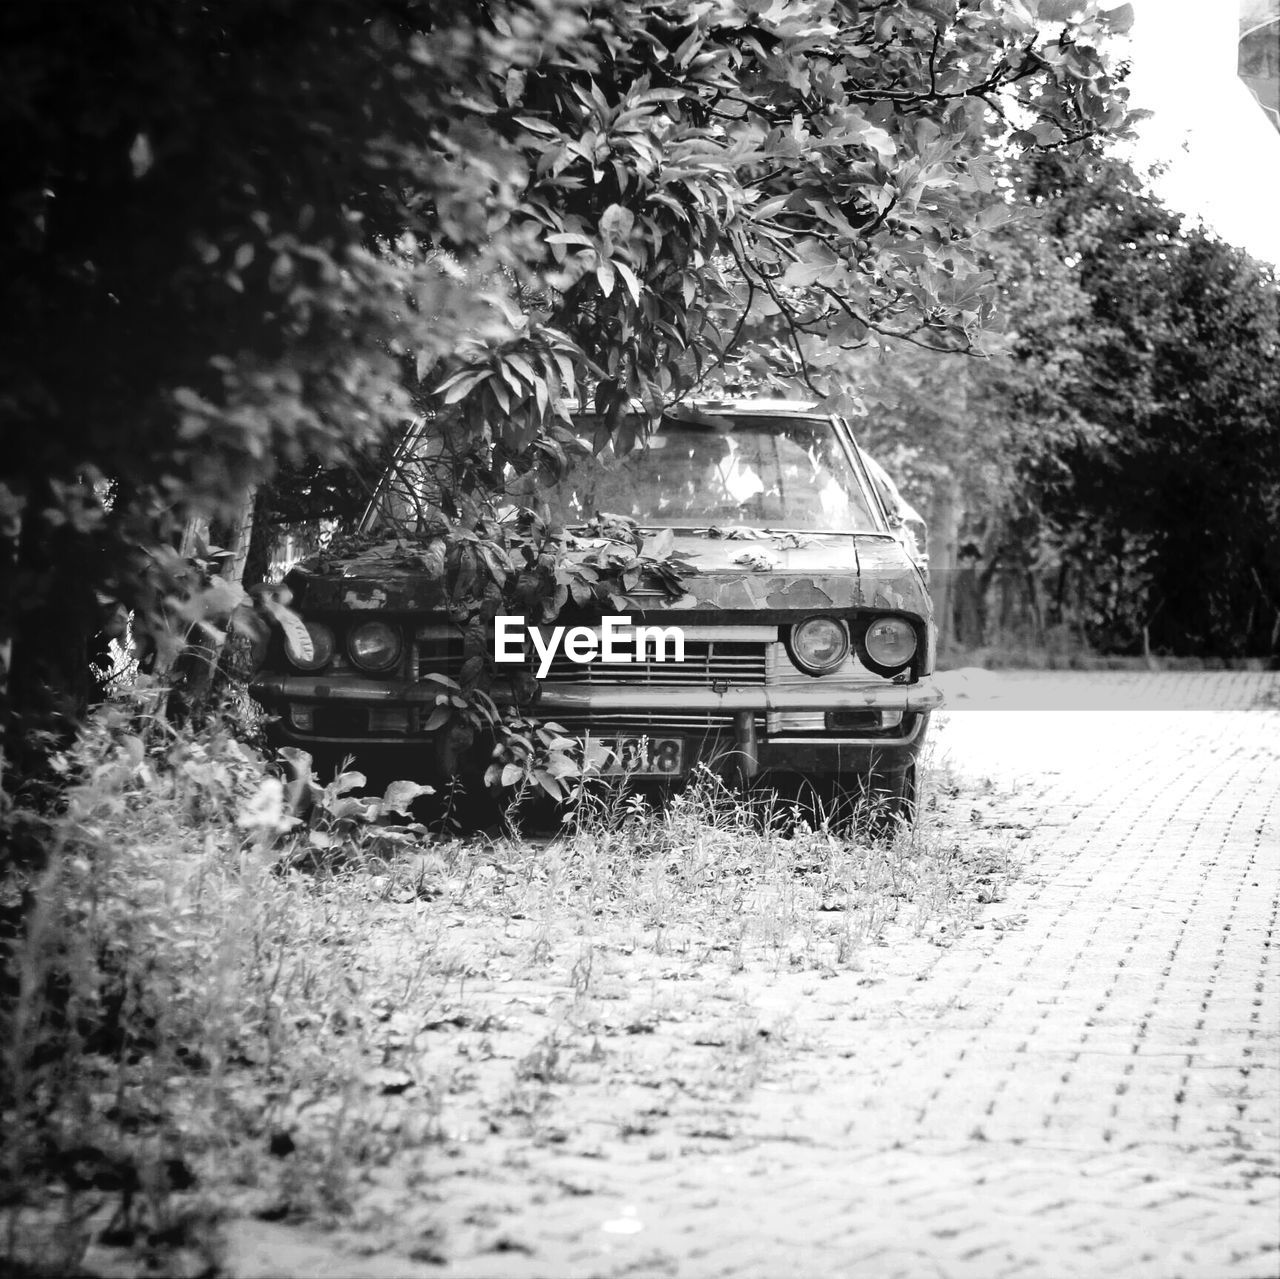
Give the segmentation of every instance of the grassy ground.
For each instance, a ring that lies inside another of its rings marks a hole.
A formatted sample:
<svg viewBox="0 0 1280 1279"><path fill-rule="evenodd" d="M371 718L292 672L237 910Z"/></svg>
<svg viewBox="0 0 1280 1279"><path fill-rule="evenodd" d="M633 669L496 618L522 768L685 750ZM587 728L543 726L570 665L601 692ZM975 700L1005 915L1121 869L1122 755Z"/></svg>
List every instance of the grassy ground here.
<svg viewBox="0 0 1280 1279"><path fill-rule="evenodd" d="M233 1221L286 1222L356 1232L427 1264L475 1247L504 1248L485 1172L537 1160L544 1150L590 1158L641 1135L678 1131L682 1143L731 1138L735 1107L797 1044L787 1006L835 974L863 972L872 947L948 942L1016 871L1011 834L974 823L982 796L961 793L941 767L929 771L918 827L878 842L815 828L786 809L753 811L708 779L661 812L611 791L551 841L425 841L413 829L364 824L331 797L292 825L288 791L223 725L181 738L117 711L102 715L67 761L70 807L51 829L54 859L38 876L8 880L9 906L25 893L29 930L10 955L4 1043L3 1190L6 1265L33 1273L234 1273ZM467 1169L446 1213L441 1206L440 1168ZM657 1143L654 1158L678 1157L678 1149Z"/></svg>

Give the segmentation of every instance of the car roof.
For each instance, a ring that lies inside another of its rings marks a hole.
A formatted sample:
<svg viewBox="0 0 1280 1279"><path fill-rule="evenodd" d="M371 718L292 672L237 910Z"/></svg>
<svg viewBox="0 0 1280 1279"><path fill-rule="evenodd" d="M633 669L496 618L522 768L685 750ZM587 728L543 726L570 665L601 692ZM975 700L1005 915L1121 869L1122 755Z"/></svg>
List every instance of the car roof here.
<svg viewBox="0 0 1280 1279"><path fill-rule="evenodd" d="M779 398L725 398L707 399L699 398L671 406L674 410L685 406L708 412L730 412L742 415L779 415L830 416L818 412L815 401L810 400Z"/></svg>
<svg viewBox="0 0 1280 1279"><path fill-rule="evenodd" d="M682 410L702 412L713 415L730 413L742 416L791 416L817 418L831 418L831 413L820 410L815 400L778 397L722 397L714 398L698 397L678 401L665 406L664 413L678 419ZM590 411L571 411L571 417L594 417L598 415ZM639 401L632 401L633 412L644 413Z"/></svg>

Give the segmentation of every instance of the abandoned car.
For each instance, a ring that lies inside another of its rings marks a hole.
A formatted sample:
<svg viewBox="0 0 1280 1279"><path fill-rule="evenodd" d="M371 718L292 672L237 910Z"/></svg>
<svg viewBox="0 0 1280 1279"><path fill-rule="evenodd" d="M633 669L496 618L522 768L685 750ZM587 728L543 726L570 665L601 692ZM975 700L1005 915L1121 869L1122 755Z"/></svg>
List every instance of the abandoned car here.
<svg viewBox="0 0 1280 1279"><path fill-rule="evenodd" d="M487 616L485 661L463 629L467 568L443 560L444 539L413 552L401 535L407 505L427 510L409 464L433 448L433 432L411 431L365 522L385 535L292 570L286 583L313 642L300 647L278 633L252 691L273 714L275 742L304 749L322 766L351 755L364 771L436 784L449 775L482 776L492 748L462 722L458 689L483 665L490 696L529 719L553 723L582 743L585 764L643 782L680 782L702 763L745 784L802 779L813 785L863 790L894 815L909 816L914 808L917 763L931 711L942 699L932 680L933 630L921 558L845 421L795 401L733 400L674 408L630 450L587 449L556 483L516 478L504 519L540 506L541 527L563 532L567 564L634 564L605 603L586 589L567 591L544 616Z"/></svg>

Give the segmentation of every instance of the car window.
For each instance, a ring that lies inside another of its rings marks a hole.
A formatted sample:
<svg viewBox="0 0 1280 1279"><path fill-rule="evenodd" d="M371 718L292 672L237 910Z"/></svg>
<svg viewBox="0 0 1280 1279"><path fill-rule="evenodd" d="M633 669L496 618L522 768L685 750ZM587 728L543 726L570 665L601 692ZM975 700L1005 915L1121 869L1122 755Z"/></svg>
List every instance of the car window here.
<svg viewBox="0 0 1280 1279"><path fill-rule="evenodd" d="M639 524L684 527L741 525L812 532L882 531L875 508L830 419L819 417L707 414L694 421L665 417L652 435L621 456L610 446L594 456L585 448L564 477L553 482L543 473L509 474L506 489L507 506L546 507L551 521L571 526L586 524L599 512L628 516ZM446 441L424 427L413 434L381 484L375 505L398 526L412 528L430 521L441 489L450 487L455 466ZM581 415L574 422L588 442L596 426L593 416Z"/></svg>
<svg viewBox="0 0 1280 1279"><path fill-rule="evenodd" d="M701 526L739 524L810 531L878 531L878 523L861 481L828 419L709 414L703 422L664 419L653 436L622 457L609 448L597 455L579 460L561 482L545 487L530 479L520 497L547 502L553 519L571 525L587 523L597 512L626 515L643 525Z"/></svg>

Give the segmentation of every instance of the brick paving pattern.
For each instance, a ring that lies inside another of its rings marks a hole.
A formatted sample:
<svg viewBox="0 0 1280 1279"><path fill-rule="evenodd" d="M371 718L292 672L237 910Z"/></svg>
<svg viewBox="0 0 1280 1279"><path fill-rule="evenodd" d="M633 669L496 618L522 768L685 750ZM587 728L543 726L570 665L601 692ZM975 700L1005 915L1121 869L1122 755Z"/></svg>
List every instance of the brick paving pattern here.
<svg viewBox="0 0 1280 1279"><path fill-rule="evenodd" d="M1095 712L953 711L937 738L957 769L1012 781L1037 854L1026 881L990 913L1016 926L988 927L925 959L914 990L878 1010L842 977L826 981L795 1017L822 1028L820 1043L780 1087L762 1091L743 1106L737 1151L627 1179L639 1230L602 1245L599 1228L584 1236L581 1204L548 1205L539 1232L545 1273L706 1275L1029 1276L1131 1276L1260 1279L1280 1273L1280 985L1275 946L1280 905L1280 715L1264 702L1280 685L1273 674L1122 676L1136 702L1242 708ZM1046 678L1060 688L1097 680Z"/></svg>

